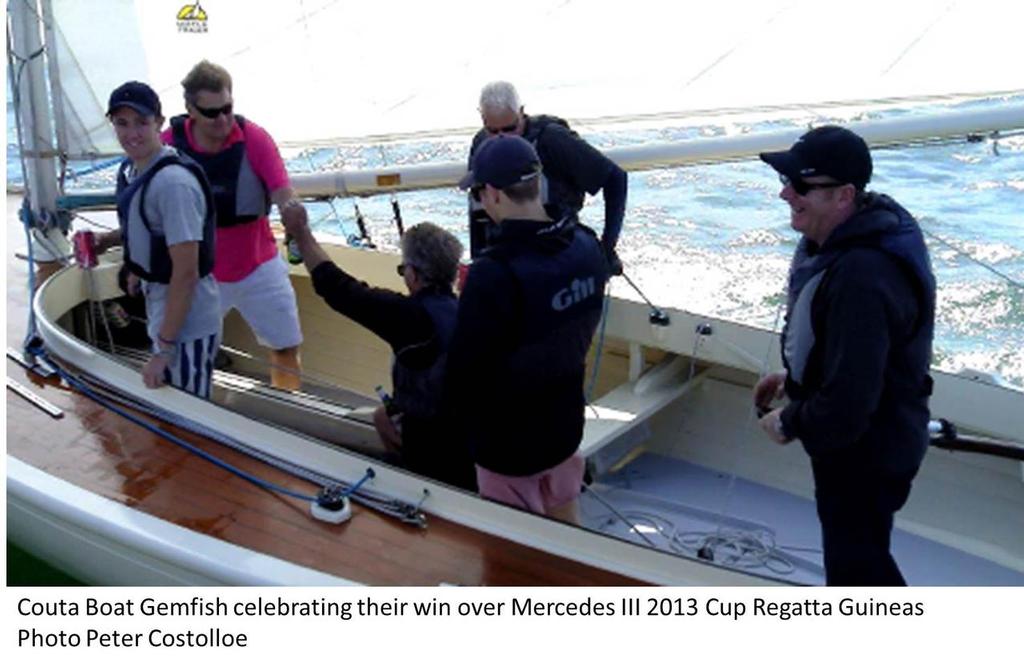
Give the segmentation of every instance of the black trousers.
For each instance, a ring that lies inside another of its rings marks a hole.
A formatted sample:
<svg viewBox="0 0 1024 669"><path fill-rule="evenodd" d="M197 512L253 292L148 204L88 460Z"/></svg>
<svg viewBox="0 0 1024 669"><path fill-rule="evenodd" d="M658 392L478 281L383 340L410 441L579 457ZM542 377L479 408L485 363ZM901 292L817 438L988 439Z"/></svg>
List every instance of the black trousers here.
<svg viewBox="0 0 1024 669"><path fill-rule="evenodd" d="M815 480L817 509L822 530L826 584L832 586L902 586L906 583L890 551L894 514L906 503L916 471L901 475L879 473L852 458L812 459L812 466Z"/></svg>

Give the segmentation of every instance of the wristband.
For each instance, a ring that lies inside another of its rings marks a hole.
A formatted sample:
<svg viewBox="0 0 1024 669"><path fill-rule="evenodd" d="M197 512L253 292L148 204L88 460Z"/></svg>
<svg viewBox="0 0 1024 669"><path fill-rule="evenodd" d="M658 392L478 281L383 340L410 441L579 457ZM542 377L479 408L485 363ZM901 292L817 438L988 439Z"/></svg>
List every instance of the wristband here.
<svg viewBox="0 0 1024 669"><path fill-rule="evenodd" d="M175 357L176 351L175 349L161 349L153 353L152 352L152 357L156 357L163 358L169 362L167 363L172 363Z"/></svg>

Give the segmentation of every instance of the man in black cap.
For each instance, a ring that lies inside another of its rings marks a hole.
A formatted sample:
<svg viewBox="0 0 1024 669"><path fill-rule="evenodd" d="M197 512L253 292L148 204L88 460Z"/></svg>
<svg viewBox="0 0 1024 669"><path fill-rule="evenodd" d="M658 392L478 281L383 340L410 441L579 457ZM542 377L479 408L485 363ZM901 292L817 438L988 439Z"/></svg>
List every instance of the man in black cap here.
<svg viewBox="0 0 1024 669"><path fill-rule="evenodd" d="M161 142L159 132L164 120L158 95L146 84L132 80L116 88L110 95L107 114L127 158L119 168L116 193L119 229L96 236L98 253L116 244L123 244L125 265L129 271L128 291L133 292L141 279L141 291L145 296L148 334L152 342L152 355L141 370L145 385L153 389L166 383L202 397L210 397L213 362L222 335L218 286L211 273L214 260L214 204L212 192L203 170L194 162Z"/></svg>
<svg viewBox="0 0 1024 669"><path fill-rule="evenodd" d="M584 462L577 452L583 431L585 402L583 392L585 357L601 313L608 268L598 240L570 214L554 222L546 213L540 197L541 162L532 144L516 135L494 136L478 148L472 174L471 196L481 204L494 222L490 245L471 266L460 302L446 373L447 394L477 466L477 483L481 496L576 523Z"/></svg>
<svg viewBox="0 0 1024 669"><path fill-rule="evenodd" d="M586 193L593 195L602 192L604 203L604 224L600 242L613 273L621 273L622 267L615 250L623 222L627 198L628 178L626 172L574 132L565 120L553 115L527 115L514 86L507 81L494 81L483 87L479 100L479 110L483 126L472 139L469 162L470 171L481 144L488 138L505 134L521 136L534 146L543 163L541 197L545 210L554 221L568 214L578 214L583 206ZM486 213L478 203L470 199L470 254L474 259L487 244L486 234L490 228Z"/></svg>
<svg viewBox="0 0 1024 669"><path fill-rule="evenodd" d="M785 371L766 376L755 387L754 402L764 414L760 424L769 437L781 445L798 438L811 458L818 514L821 522L827 585L868 586L906 585L889 549L894 513L904 505L928 444L928 398L931 393L930 363L934 325L935 283L922 233L913 217L890 197L864 191L873 171L867 143L855 133L837 126L822 126L803 135L788 151L762 153L760 157L778 172L783 185L780 196L790 206L791 226L802 234L789 272L788 309L781 342ZM785 407L768 410L771 401L784 395L789 399Z"/></svg>

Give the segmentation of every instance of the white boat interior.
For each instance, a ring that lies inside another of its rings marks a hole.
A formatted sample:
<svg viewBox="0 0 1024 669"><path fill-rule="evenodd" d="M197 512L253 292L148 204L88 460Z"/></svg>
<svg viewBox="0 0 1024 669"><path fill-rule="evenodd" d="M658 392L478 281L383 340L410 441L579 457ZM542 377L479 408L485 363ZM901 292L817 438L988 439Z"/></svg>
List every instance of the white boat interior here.
<svg viewBox="0 0 1024 669"><path fill-rule="evenodd" d="M531 94L529 112L558 111L583 132L619 119L657 129L669 120L716 118L715 125L671 142L612 142L606 153L627 171L728 161L787 147L829 108L875 146L1024 129L1017 40L965 28L982 15L1020 26L1024 2L886 3L886 20L839 2L816 3L814 10L788 0L706 2L702 8L643 0L624 13L610 3L528 2L521 12L507 12L486 58L466 44L462 3L408 3L399 22L391 4L287 0L262 13L241 2L210 7L211 23L173 20L182 5L150 0L21 0L9 3L9 50L23 171L39 260L63 260L68 240L54 212L75 209L63 180L70 161L94 162L122 153L102 104L112 88L129 79L146 81L168 101L179 99L181 74L204 57L222 64L234 74L238 109L266 124L287 154L310 147L375 146L383 160L370 165L341 160L291 180L299 197L324 199L453 186L466 171L461 147L443 162L416 152L390 162L383 144L403 138L469 138L479 125L474 107L481 84L503 75ZM374 468L366 489L451 525L500 538L477 553L529 550L646 583L682 585L819 584L823 579L810 466L798 443L779 448L763 436L754 417L750 391L760 375L780 365L775 332L669 308L667 323L652 318L651 305L612 296L588 365L589 404L582 448L592 478L582 499L585 527L574 527L494 503L404 470L385 453L368 418L378 385L389 386L391 355L383 340L326 307L302 267L291 268L305 338L303 390L292 394L272 389L255 340L235 314L224 324L228 366L217 371L211 402L169 388L145 389L137 370L147 343L136 322L106 310L113 300L136 316L116 285L117 257L110 253L95 270L66 266L36 289L31 309L48 357L107 396L293 473L303 483L354 482ZM984 375L936 373L932 412L978 443L1002 443L986 452L930 448L906 506L896 517L894 553L910 585L1024 585L1024 392ZM183 527L134 508L115 491L105 498L74 482L61 461L50 473L8 454L8 539L42 556L62 556L93 582L133 584L409 584L407 564L374 581L360 564L343 574L222 539L208 525ZM328 252L345 270L371 284L400 289L390 254L328 243ZM913 108L988 94L1005 100L982 110L901 111L882 120L868 110L903 99ZM344 544L344 529L330 535L335 550L362 551L353 562L382 563L389 548L373 527L368 548ZM556 79L548 50L521 47L524 33L540 44L560 43L569 34L587 39L586 48L563 47ZM427 532L403 543L444 562L455 549ZM351 54L375 54L343 74L325 65ZM506 409L510 420L531 420L529 399ZM329 543L326 531L307 529L303 548ZM821 30L820 20L842 15L845 30ZM267 81L288 81L301 95L284 95ZM754 117L779 126L749 133ZM517 582L514 562L498 582ZM569 581L564 565L546 583ZM468 585L489 582L474 571ZM808 50L831 57L805 59Z"/></svg>
<svg viewBox="0 0 1024 669"><path fill-rule="evenodd" d="M781 448L762 436L751 405L751 388L763 369L778 365L776 334L670 309L668 326L652 324L646 304L611 298L602 337L596 337L587 377L598 367L582 445L592 480L581 501L586 532L516 511L434 483L422 510L606 568L658 583L823 583L820 540L808 460L797 443ZM286 393L268 387L266 364L244 352L258 350L242 321L229 317L224 335L232 366L217 372L214 401L205 402L172 390L146 391L137 377L138 351L119 345L109 356L105 329L88 318L88 301L118 298L115 262L105 262L91 273L70 266L51 278L35 298L40 331L53 354L93 378L162 407L167 412L290 462L348 481L369 461L380 469L374 486L399 498L412 499L425 483L395 466L378 461L384 452L367 417L376 384L387 384L391 353L380 339L327 307L314 292L304 268L291 269L306 337L303 353L307 373L301 393ZM911 585L1024 585L1024 468L1019 460L931 448L906 507L897 516L893 551ZM938 373L932 413L953 421L961 431L1011 441L1024 433L1024 394L988 381ZM398 288L392 269L396 259L385 253L328 245L329 254L346 270L372 283ZM529 420L529 404L509 408L510 420Z"/></svg>

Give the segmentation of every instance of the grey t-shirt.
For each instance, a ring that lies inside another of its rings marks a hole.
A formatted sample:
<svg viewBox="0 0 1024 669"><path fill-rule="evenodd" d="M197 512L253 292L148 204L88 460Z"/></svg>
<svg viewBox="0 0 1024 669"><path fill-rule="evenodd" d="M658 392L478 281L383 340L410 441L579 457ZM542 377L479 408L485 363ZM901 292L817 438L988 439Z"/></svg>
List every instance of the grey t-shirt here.
<svg viewBox="0 0 1024 669"><path fill-rule="evenodd" d="M168 247L186 242L202 240L206 205L201 187L191 172L177 164L163 168L154 175L146 190L145 203L147 217L153 232L164 234ZM189 313L176 338L180 341L193 340L220 332L222 323L217 284L212 273L200 279L194 291ZM149 270L151 234L143 223L139 212L141 189L134 196L129 206L127 234L131 258L145 269ZM155 340L162 324L169 285L143 281L142 285L147 307L148 333ZM129 183L148 171L162 156L177 153L172 147L163 147L140 175L130 168L126 176Z"/></svg>

